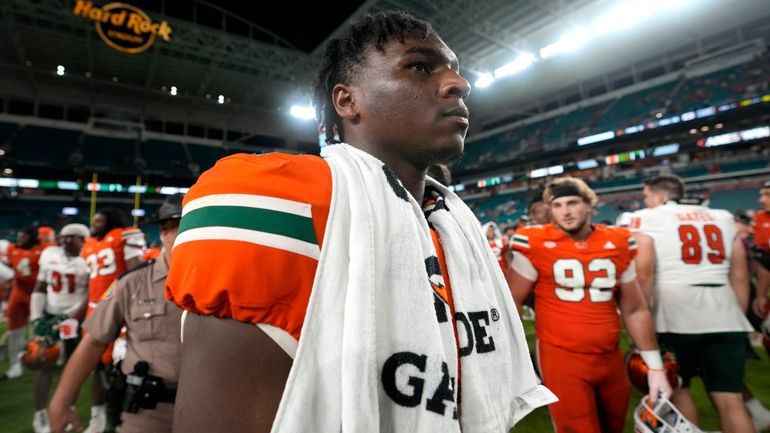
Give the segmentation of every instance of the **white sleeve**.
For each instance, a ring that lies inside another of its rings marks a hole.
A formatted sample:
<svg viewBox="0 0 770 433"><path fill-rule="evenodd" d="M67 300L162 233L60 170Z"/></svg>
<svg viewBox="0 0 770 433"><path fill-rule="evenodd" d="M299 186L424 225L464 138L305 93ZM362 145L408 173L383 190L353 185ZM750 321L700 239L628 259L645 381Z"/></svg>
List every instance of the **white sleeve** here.
<svg viewBox="0 0 770 433"><path fill-rule="evenodd" d="M143 255L146 244L143 233L137 230L137 231L126 236L123 249L124 257L125 260L129 260Z"/></svg>
<svg viewBox="0 0 770 433"><path fill-rule="evenodd" d="M513 262L511 266L513 270L514 270L527 280L532 281L537 281L538 277L538 272L527 257L523 254L519 252L514 252Z"/></svg>
<svg viewBox="0 0 770 433"><path fill-rule="evenodd" d="M39 262L39 270L37 276L37 281L47 281L49 270L47 264L49 260L49 255L51 254L50 247L43 250L38 260Z"/></svg>
<svg viewBox="0 0 770 433"><path fill-rule="evenodd" d="M0 263L0 282L3 282L11 280L14 276L14 272L13 269L1 262Z"/></svg>
<svg viewBox="0 0 770 433"><path fill-rule="evenodd" d="M637 273L636 275L635 265L635 261L631 260L629 265L622 275L620 281L622 284L628 283L636 279Z"/></svg>

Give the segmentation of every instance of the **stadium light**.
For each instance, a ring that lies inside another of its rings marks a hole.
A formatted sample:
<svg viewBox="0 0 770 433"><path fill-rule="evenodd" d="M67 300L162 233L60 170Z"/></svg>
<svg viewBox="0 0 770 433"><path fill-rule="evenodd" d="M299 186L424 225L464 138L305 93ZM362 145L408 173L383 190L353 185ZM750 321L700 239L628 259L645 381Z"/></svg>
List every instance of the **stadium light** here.
<svg viewBox="0 0 770 433"><path fill-rule="evenodd" d="M177 87L175 86L171 86L170 93L172 96L176 96L177 94Z"/></svg>
<svg viewBox="0 0 770 433"><path fill-rule="evenodd" d="M218 98L218 103L220 104L224 104L225 102L225 97L223 95L219 95Z"/></svg>
<svg viewBox="0 0 770 433"><path fill-rule="evenodd" d="M571 33L564 35L557 41L542 48L539 52L541 59L545 59L562 52L572 51L581 47L589 41L591 36L587 30L581 28Z"/></svg>
<svg viewBox="0 0 770 433"><path fill-rule="evenodd" d="M495 81L495 77L491 74L487 73L483 74L481 74L475 82L474 85L478 88L484 88L488 87Z"/></svg>
<svg viewBox="0 0 770 433"><path fill-rule="evenodd" d="M617 30L628 27L652 14L662 10L676 8L690 1L691 0L633 0L625 2L611 11L595 20L592 25L592 30L595 35L602 35Z"/></svg>
<svg viewBox="0 0 770 433"><path fill-rule="evenodd" d="M527 53L523 53L511 62L499 68L494 71L494 78L500 79L499 78L516 74L522 71L528 67L533 63L535 59L534 55Z"/></svg>
<svg viewBox="0 0 770 433"><path fill-rule="evenodd" d="M57 68L57 72L56 70L57 75L62 76L64 75L65 71L65 67L62 65L58 65Z"/></svg>
<svg viewBox="0 0 770 433"><path fill-rule="evenodd" d="M304 120L311 120L315 119L315 109L311 106L307 106L293 105L290 109L290 113L293 117Z"/></svg>

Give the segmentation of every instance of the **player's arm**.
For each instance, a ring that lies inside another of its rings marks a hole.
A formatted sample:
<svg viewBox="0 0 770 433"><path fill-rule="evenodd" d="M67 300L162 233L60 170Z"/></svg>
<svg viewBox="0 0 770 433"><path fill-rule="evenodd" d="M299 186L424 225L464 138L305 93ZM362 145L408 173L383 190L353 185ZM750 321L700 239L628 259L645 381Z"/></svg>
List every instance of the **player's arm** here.
<svg viewBox="0 0 770 433"><path fill-rule="evenodd" d="M660 354L649 307L634 274L634 265L632 261L630 268L621 276L619 306L625 327L628 333L648 367L649 398L654 403L661 393L669 397L672 393L672 389L666 378L662 358Z"/></svg>
<svg viewBox="0 0 770 433"><path fill-rule="evenodd" d="M183 324L183 338L177 397L175 407L173 431L177 433L188 433L206 431L245 431L259 433L270 431L293 360L275 342L256 326L232 320L188 313Z"/></svg>
<svg viewBox="0 0 770 433"><path fill-rule="evenodd" d="M65 432L68 424L72 423L76 430L79 428L79 422L75 413L71 408L74 403L78 391L85 380L95 368L108 344L95 339L87 333L77 346L76 350L67 362L58 385L49 406L49 422L53 433Z"/></svg>
<svg viewBox="0 0 770 433"><path fill-rule="evenodd" d="M536 270L526 255L517 251L512 255L514 256L510 268L506 273L506 277L508 284L519 314L521 314L523 304L537 280L538 274Z"/></svg>
<svg viewBox="0 0 770 433"><path fill-rule="evenodd" d="M746 252L742 242L737 236L733 242L732 254L731 256L729 276L730 282L742 311L746 312L749 303L750 283L749 266Z"/></svg>
<svg viewBox="0 0 770 433"><path fill-rule="evenodd" d="M34 322L43 317L45 309L48 271L45 266L40 265L37 277L30 300L30 322ZM43 255L45 255L46 250L44 250Z"/></svg>
<svg viewBox="0 0 770 433"><path fill-rule="evenodd" d="M649 306L654 302L653 295L654 272L655 266L655 251L654 242L652 238L646 235L639 233L634 233L633 235L637 245L637 252L634 261L638 284L644 299Z"/></svg>
<svg viewBox="0 0 770 433"><path fill-rule="evenodd" d="M756 271L756 297L753 302L752 307L755 314L759 317L764 317L770 303L768 299L768 292L770 289L770 271L762 266L757 266Z"/></svg>

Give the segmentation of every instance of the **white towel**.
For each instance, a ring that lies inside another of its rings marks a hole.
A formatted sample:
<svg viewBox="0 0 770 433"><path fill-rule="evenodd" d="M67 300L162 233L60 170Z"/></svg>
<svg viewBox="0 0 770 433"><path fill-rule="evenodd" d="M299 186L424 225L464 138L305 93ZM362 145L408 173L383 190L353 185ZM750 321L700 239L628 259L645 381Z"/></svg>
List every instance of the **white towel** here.
<svg viewBox="0 0 770 433"><path fill-rule="evenodd" d="M422 209L383 163L366 153L344 143L327 148L333 183L331 206L322 251L298 349L272 430L276 433L340 432L344 433L381 432L505 432L532 409L556 400L551 392L538 384L528 353L524 332L498 263L479 230L478 221L457 195L428 178L428 183L440 200L426 220ZM457 322L459 346L456 341L449 308L431 285L441 286L442 282L428 222L437 230L445 253ZM458 382L458 352L462 355Z"/></svg>

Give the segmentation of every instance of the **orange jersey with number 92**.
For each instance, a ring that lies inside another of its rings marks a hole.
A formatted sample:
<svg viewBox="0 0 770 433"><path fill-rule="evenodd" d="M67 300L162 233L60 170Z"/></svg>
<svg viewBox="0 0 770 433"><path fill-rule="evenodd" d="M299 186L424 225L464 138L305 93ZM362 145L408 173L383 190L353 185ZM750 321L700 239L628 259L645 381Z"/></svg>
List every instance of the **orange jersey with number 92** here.
<svg viewBox="0 0 770 433"><path fill-rule="evenodd" d="M552 224L519 229L513 239L511 246L529 260L538 274L534 285L537 337L544 342L576 352L587 353L601 353L615 350L619 344L620 326L615 293L636 252L636 245L628 230L596 224L593 231L585 241L576 241Z"/></svg>

